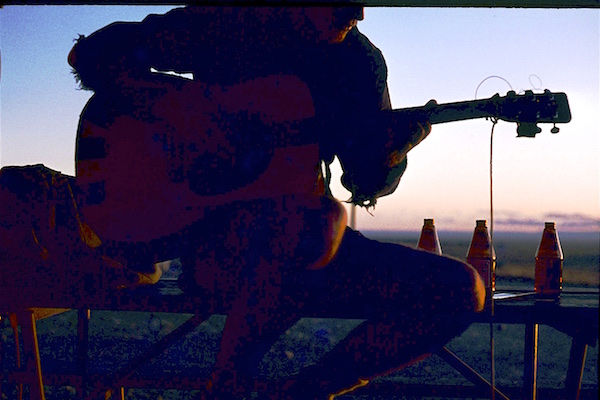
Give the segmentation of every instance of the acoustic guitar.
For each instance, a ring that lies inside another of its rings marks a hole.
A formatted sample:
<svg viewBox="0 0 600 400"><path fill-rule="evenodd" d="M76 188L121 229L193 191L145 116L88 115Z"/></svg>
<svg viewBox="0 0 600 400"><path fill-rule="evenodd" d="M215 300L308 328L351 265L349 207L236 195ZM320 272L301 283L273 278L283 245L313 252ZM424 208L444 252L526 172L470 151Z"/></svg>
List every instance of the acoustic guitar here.
<svg viewBox="0 0 600 400"><path fill-rule="evenodd" d="M331 214L328 224L338 227L322 235L337 237L334 231L343 230L346 222L343 207L332 199L325 201L323 182L320 173L319 145L317 141L306 136L306 124L314 120L315 112L310 92L305 84L295 76L277 75L260 78L228 86L210 85L203 82L156 74L151 80L131 81L92 97L82 113L77 139L76 164L76 181L81 194L81 211L86 221L100 237L116 241L145 242L175 233L203 218L207 209L258 199L286 199L279 212L281 218L297 217L296 226L312 225L302 217L309 210ZM423 107L392 110L391 113L411 113L417 111L426 116L431 124L485 117L497 118L518 123L518 136L534 136L538 132L537 123L565 123L571 119L566 94L546 91L540 94L529 92L521 95L511 92L503 97L497 95L488 99L442 104L431 101ZM292 234L302 231L299 226Z"/></svg>

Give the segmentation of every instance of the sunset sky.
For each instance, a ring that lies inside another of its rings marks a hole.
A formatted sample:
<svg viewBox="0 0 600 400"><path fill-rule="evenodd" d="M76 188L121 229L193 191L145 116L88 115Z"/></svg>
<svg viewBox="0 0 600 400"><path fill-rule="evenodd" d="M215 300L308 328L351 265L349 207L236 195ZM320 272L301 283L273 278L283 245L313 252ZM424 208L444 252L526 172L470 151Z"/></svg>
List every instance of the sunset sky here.
<svg viewBox="0 0 600 400"><path fill-rule="evenodd" d="M559 134L550 134L551 125L541 124L542 132L534 139L516 137L516 124L499 122L494 133L494 207L495 229L499 231L515 230L542 231L545 221L556 221L559 231L597 231L600 227L600 112L599 95L600 9L513 9L367 8L359 27L383 52L387 62L392 103L395 108L425 105L431 98L440 103L486 98L512 89L518 92L529 89L540 92L544 89L568 94L573 120L560 126ZM74 145L79 114L92 93L79 90L67 63L67 56L78 34L88 35L113 21L139 21L149 13L163 13L172 7L60 6L6 6L0 10L1 77L0 82L0 166L41 163L67 174L74 174ZM358 210L358 229L420 230L424 218L435 218L438 231L472 230L476 219L489 219L489 163L491 122L481 119L435 125L430 136L409 154L408 169L397 191L392 195L382 198L371 216L363 210ZM336 185L333 193L341 200L347 199L349 194Z"/></svg>

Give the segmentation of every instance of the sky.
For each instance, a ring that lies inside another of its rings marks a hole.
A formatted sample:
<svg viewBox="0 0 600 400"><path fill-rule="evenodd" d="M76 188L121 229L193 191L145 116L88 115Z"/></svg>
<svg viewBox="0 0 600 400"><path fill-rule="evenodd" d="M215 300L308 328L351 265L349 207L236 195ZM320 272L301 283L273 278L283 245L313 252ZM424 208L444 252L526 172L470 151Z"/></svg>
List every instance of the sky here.
<svg viewBox="0 0 600 400"><path fill-rule="evenodd" d="M571 123L559 125L559 134L550 134L551 125L541 123L542 132L535 138L516 138L516 124L501 121L495 127L493 139L493 217L495 230L542 232L545 221L556 221L558 231L598 231L600 227L600 128L599 113L600 9L382 8L365 9L365 19L357 25L383 53L387 61L390 92L393 108L424 106L431 98L440 103L489 98L497 93L548 90L567 93L573 117ZM42 164L70 175L74 174L74 146L79 114L92 93L79 90L67 63L67 56L78 34L88 35L113 21L139 21L150 13L163 13L172 7L118 6L5 6L0 11L0 166ZM429 137L409 153L407 170L395 194L381 198L371 214L362 209L357 210L357 229L420 230L424 218L435 218L437 231L472 231L478 218L490 220L490 150L491 120L480 119L434 125ZM333 193L339 200L350 198L340 184L333 184ZM334 179L340 176L339 168L334 168Z"/></svg>

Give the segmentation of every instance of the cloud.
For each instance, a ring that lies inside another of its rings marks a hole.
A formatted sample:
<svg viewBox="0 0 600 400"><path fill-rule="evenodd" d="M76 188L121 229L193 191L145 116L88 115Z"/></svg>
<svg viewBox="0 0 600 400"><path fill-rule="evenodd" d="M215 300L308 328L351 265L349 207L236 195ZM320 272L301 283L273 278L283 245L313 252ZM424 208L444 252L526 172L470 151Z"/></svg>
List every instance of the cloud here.
<svg viewBox="0 0 600 400"><path fill-rule="evenodd" d="M528 216L520 216L519 213L507 211L505 212L499 212L494 221L498 228L504 230L525 230L525 231L542 229L545 222L555 222L559 231L585 232L596 231L600 231L600 219L592 216L579 213L548 213L544 214L539 218L535 218Z"/></svg>

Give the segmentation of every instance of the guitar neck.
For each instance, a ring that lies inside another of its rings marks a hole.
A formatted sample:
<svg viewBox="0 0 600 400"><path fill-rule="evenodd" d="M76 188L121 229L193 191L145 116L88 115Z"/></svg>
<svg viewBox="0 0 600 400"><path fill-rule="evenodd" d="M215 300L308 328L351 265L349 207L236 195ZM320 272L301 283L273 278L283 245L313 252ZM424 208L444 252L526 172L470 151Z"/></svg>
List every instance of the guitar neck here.
<svg viewBox="0 0 600 400"><path fill-rule="evenodd" d="M438 104L432 100L424 106L392 110L399 113L415 113L420 114L429 120L432 124L488 117L496 117L505 121L530 124L545 123L568 123L571 119L571 115L566 94L562 93L553 93L547 90L539 95L527 90L522 96L510 91L504 98L497 95L487 99Z"/></svg>
<svg viewBox="0 0 600 400"><path fill-rule="evenodd" d="M480 101L469 101L443 104L435 107L429 113L429 119L432 124L487 117L495 116L495 108L488 100L482 100Z"/></svg>
<svg viewBox="0 0 600 400"><path fill-rule="evenodd" d="M486 100L479 100L458 102L439 104L433 104L420 107L403 108L395 111L402 112L417 112L424 113L431 124L435 124L488 117L494 116L496 108L487 98Z"/></svg>

